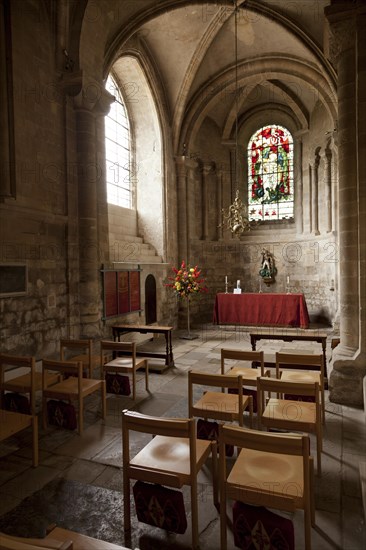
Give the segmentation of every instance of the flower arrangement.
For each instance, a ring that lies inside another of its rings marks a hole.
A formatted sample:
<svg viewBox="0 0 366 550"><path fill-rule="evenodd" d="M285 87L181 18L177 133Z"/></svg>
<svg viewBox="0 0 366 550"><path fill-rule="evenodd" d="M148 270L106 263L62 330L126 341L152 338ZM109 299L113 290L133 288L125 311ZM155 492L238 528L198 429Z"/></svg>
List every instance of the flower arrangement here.
<svg viewBox="0 0 366 550"><path fill-rule="evenodd" d="M209 290L204 285L205 279L200 277L201 273L197 266L192 267L186 264L184 260L183 260L179 269L172 267L172 271L175 273L175 277L168 277L169 282L165 286L171 287L175 293L180 298L184 297L189 298L193 294L197 294L202 292L206 292Z"/></svg>

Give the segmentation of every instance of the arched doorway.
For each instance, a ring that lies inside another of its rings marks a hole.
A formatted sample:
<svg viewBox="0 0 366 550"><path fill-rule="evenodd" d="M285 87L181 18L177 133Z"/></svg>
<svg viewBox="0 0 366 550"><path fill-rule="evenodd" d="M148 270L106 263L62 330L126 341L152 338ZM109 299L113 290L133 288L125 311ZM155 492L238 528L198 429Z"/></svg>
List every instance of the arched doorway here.
<svg viewBox="0 0 366 550"><path fill-rule="evenodd" d="M156 292L156 282L155 277L150 273L145 280L145 312L146 324L151 324L157 322Z"/></svg>

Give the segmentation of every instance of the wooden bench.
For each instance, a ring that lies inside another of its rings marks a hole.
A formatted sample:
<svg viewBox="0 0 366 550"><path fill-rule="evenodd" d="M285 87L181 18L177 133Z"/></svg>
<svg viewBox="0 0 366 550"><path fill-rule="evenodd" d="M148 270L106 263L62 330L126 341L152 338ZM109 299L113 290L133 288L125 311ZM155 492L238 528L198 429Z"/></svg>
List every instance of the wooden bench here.
<svg viewBox="0 0 366 550"><path fill-rule="evenodd" d="M103 541L62 528L56 527L43 539L35 538L28 538L11 536L6 534L0 533L0 550L128 550L126 547Z"/></svg>

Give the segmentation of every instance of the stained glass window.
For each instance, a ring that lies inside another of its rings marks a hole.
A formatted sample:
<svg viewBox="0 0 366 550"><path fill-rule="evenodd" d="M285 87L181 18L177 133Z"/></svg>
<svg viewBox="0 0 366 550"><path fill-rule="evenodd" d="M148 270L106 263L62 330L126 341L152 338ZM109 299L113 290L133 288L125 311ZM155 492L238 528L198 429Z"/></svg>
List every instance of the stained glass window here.
<svg viewBox="0 0 366 550"><path fill-rule="evenodd" d="M293 163L293 139L291 134L286 128L276 125L270 125L261 128L254 133L248 144L248 211L250 220L269 220L292 219L294 214Z"/></svg>
<svg viewBox="0 0 366 550"><path fill-rule="evenodd" d="M128 208L131 208L131 160L130 137L130 128L128 116L121 93L113 78L109 75L106 85L106 89L115 97L114 103L112 103L109 114L105 117L105 130L106 164L107 200L109 203Z"/></svg>

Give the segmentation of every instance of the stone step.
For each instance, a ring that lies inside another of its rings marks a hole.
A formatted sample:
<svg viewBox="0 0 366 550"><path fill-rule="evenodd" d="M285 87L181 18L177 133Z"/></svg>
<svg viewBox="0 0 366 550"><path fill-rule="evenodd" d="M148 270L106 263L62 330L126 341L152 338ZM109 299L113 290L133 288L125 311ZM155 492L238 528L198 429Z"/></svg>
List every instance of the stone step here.
<svg viewBox="0 0 366 550"><path fill-rule="evenodd" d="M149 243L128 241L123 240L123 241L116 242L114 246L110 247L110 260L114 263L122 262L141 263L162 263L162 258L156 254L155 250Z"/></svg>

